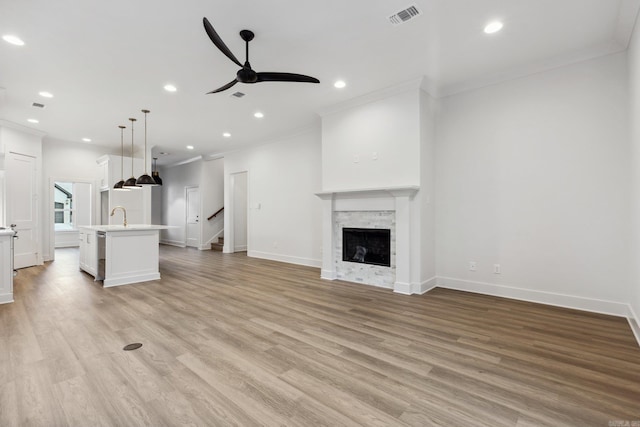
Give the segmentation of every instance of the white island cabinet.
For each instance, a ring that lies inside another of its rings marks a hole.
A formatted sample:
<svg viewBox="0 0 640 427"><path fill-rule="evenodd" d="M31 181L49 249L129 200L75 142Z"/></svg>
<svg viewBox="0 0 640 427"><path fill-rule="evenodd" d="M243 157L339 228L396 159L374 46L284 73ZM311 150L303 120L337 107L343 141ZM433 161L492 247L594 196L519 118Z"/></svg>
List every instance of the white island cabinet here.
<svg viewBox="0 0 640 427"><path fill-rule="evenodd" d="M98 280L103 280L103 287L117 286L160 279L159 264L159 230L169 228L168 226L154 225L103 225L95 226L81 227L80 268L94 276ZM82 240L83 234L85 238L84 244Z"/></svg>
<svg viewBox="0 0 640 427"><path fill-rule="evenodd" d="M14 231L2 229L4 230L0 230L0 298L0 304L5 303L10 303L14 301L13 296L13 255L12 250Z"/></svg>

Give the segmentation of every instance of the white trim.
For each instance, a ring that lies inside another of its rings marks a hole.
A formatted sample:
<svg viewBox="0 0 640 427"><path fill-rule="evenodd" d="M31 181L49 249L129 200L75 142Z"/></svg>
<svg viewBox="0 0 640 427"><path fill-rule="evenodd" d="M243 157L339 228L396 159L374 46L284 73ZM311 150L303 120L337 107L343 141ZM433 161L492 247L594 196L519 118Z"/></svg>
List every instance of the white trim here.
<svg viewBox="0 0 640 427"><path fill-rule="evenodd" d="M321 260L317 259L312 259L279 254L259 251L249 250L247 252L247 256L257 258L265 259L287 263L292 264L321 268Z"/></svg>
<svg viewBox="0 0 640 427"><path fill-rule="evenodd" d="M241 245L234 248L234 252L243 252L247 251L247 245Z"/></svg>
<svg viewBox="0 0 640 427"><path fill-rule="evenodd" d="M322 117L355 107L386 99L392 96L406 92L410 90L416 90L416 91L422 87L424 77L423 76L388 87L374 91L355 98L350 99L344 102L336 104L318 111L318 114Z"/></svg>
<svg viewBox="0 0 640 427"><path fill-rule="evenodd" d="M160 240L160 244L164 244L166 245L179 247L184 248L186 247L186 243L183 241L179 241L162 239Z"/></svg>
<svg viewBox="0 0 640 427"><path fill-rule="evenodd" d="M411 288L412 294L417 294L422 295L437 287L437 278L435 276L431 278L420 283L414 282L411 284Z"/></svg>
<svg viewBox="0 0 640 427"><path fill-rule="evenodd" d="M47 133L13 122L8 121L0 118L0 127L4 127L23 132L37 137L44 138L47 134Z"/></svg>
<svg viewBox="0 0 640 427"><path fill-rule="evenodd" d="M9 294L0 295L0 304L13 303L14 301L13 297L13 293L9 293ZM12 272L11 274L13 274Z"/></svg>
<svg viewBox="0 0 640 427"><path fill-rule="evenodd" d="M446 277L437 277L437 287L465 291L482 294L508 298L568 308L622 317L628 317L629 306L625 304L611 301L594 299L555 293L493 284L489 283L472 281Z"/></svg>
<svg viewBox="0 0 640 427"><path fill-rule="evenodd" d="M103 286L104 288L138 283L147 281L158 280L161 278L159 273L147 273L133 276L129 276L121 278L107 279L103 280Z"/></svg>
<svg viewBox="0 0 640 427"><path fill-rule="evenodd" d="M627 320L639 346L640 346L640 318L636 314L633 309L633 308L630 304L628 307L628 313Z"/></svg>
<svg viewBox="0 0 640 427"><path fill-rule="evenodd" d="M411 295L412 293L412 287L410 283L408 283L396 281L393 286L393 291L400 294L407 295Z"/></svg>
<svg viewBox="0 0 640 427"><path fill-rule="evenodd" d="M331 270L329 270L321 269L321 279L333 281L337 279L337 277L335 271Z"/></svg>

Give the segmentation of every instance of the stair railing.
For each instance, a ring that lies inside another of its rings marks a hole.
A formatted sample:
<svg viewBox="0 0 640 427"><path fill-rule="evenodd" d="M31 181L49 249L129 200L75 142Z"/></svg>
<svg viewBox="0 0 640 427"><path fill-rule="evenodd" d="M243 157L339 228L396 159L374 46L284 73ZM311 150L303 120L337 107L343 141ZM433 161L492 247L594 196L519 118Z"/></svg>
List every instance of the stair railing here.
<svg viewBox="0 0 640 427"><path fill-rule="evenodd" d="M207 220L210 220L215 217L219 214L224 210L224 206L221 208L216 212L207 218Z"/></svg>

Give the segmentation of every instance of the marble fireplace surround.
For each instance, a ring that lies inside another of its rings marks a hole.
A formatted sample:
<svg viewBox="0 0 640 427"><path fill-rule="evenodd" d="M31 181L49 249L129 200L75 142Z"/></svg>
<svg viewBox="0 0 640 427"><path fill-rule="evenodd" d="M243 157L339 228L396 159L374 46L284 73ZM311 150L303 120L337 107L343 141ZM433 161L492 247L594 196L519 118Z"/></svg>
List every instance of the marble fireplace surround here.
<svg viewBox="0 0 640 427"><path fill-rule="evenodd" d="M418 186L397 187L328 191L320 192L315 194L322 200L322 234L323 238L321 279L334 280L338 279L335 263L336 256L336 235L334 228L334 213L348 211L393 211L395 215L395 280L393 284L394 292L410 295L411 291L410 269L411 249L411 206L414 196L419 190Z"/></svg>

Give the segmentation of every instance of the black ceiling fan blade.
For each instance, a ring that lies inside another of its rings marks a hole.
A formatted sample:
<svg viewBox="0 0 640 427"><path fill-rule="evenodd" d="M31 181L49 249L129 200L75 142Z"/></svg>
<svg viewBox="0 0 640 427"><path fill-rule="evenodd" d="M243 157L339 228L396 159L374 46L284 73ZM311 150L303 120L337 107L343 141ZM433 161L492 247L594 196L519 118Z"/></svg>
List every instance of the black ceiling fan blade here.
<svg viewBox="0 0 640 427"><path fill-rule="evenodd" d="M264 82L268 81L281 82L298 82L317 83L321 82L316 78L304 75L291 73L273 72L261 72L257 74L257 82Z"/></svg>
<svg viewBox="0 0 640 427"><path fill-rule="evenodd" d="M238 80L234 79L234 80L223 86L219 88L209 92L206 94L211 94L221 92L230 88L236 84L237 82L238 84Z"/></svg>
<svg viewBox="0 0 640 427"><path fill-rule="evenodd" d="M205 30L211 40L221 52L225 54L228 58L238 65L242 67L242 65L239 61L229 49L222 40L215 30L206 17L204 17L203 22Z"/></svg>

